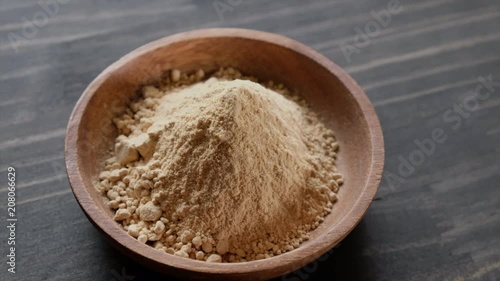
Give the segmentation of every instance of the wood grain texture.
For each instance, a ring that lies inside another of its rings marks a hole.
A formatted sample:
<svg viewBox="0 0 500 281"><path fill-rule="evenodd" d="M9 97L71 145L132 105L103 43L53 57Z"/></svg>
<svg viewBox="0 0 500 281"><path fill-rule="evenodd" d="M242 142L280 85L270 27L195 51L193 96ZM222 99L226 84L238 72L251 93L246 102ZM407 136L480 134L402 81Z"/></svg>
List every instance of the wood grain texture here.
<svg viewBox="0 0 500 281"><path fill-rule="evenodd" d="M443 128L448 137L401 185L391 186L384 178L375 199L362 222L342 243L324 258L281 280L499 280L500 240L500 170L500 101L498 88L454 130L443 118L443 114L465 98L477 85L477 76L493 75L493 81L500 81L500 42L498 27L500 23L500 4L493 0L452 0L420 1L400 0L403 10L392 16L390 23L348 62L339 44L344 41L352 44L356 26L363 28L372 18L369 12L387 9L388 0L337 1L299 1L244 0L220 20L211 1L167 1L159 0L127 1L105 0L87 1L73 0L63 6L33 38L21 43L16 54L7 39L10 32L22 34L23 17L30 19L40 10L35 1L18 1L2 0L0 7L0 178L7 179L6 168L11 165L17 168L19 190L18 275L1 275L2 280L119 280L123 272L137 280L172 280L137 264L112 248L87 220L74 199L65 176L63 153L65 128L72 109L86 86L108 65L130 51L150 41L178 32L209 27L236 27L256 29L283 34L313 47L349 72L365 91L374 104L383 128L386 149L385 176L390 172L398 174L399 156L407 158L417 147L413 141L429 138L434 128ZM6 195L3 183L0 189L1 210L5 210ZM7 237L6 229L0 226L0 237ZM6 243L0 243L1 252L6 254Z"/></svg>

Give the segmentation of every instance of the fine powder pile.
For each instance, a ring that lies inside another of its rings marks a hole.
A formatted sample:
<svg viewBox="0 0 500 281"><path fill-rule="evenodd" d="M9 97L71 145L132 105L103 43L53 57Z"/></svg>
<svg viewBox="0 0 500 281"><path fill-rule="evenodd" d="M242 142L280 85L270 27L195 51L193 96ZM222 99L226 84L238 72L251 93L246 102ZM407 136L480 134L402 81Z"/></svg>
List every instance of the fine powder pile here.
<svg viewBox="0 0 500 281"><path fill-rule="evenodd" d="M142 98L130 104L125 114L114 120L119 132L112 157L106 161L106 166L99 176L98 190L104 194L108 204L115 212L114 219L119 222L128 233L142 243L147 243L161 251L178 256L211 262L240 262L268 258L294 249L308 239L308 233L319 225L337 200L337 191L344 180L335 167L337 145L333 132L325 127L318 118L297 95L293 95L282 85L269 82L264 86L257 83L255 78L244 76L235 69L220 69L206 81L202 70L190 75L174 69L161 87L144 86Z"/></svg>

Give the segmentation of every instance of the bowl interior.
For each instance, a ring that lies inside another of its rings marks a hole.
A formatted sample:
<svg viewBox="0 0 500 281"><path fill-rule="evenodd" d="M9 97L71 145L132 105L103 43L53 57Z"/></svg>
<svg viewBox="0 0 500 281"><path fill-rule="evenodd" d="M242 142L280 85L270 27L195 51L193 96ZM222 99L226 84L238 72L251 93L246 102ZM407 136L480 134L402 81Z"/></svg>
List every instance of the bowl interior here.
<svg viewBox="0 0 500 281"><path fill-rule="evenodd" d="M232 34L223 36L189 36L185 38L162 39L139 49L126 56L103 72L89 87L77 106L81 111L72 118L79 118L76 140L76 163L84 189L109 220L108 224L114 224L111 211L104 203L101 196L95 191L93 186L97 181L97 176L112 149L117 132L110 119L119 115L130 100L136 98L141 86L157 82L166 71L176 68L184 72L191 72L201 68L208 74L222 67L232 66L245 74L254 76L263 81L271 80L284 83L288 88L299 92L319 114L324 123L335 131L340 147L337 164L340 172L344 174L345 182L339 193L339 200L334 206L333 211L311 235L311 240L302 245L298 250L269 260L277 260L310 245L317 251L301 257L304 263L308 262L322 254L348 234L359 218L349 218L363 193L367 191L372 172L372 164L378 148L382 154L383 147L375 147L380 143L374 143L368 115L374 113L365 109L359 99L367 99L357 85L337 67L332 74L333 63L328 67L317 61L325 58L309 50L303 52L298 49L307 47L289 40L282 44L259 38L253 38ZM280 270L274 272L275 276L294 269L299 265L282 265ZM313 243L328 232L329 239L320 245ZM376 189L377 182L366 198L371 199ZM343 221L345 225L350 220L349 229L340 226ZM365 204L362 214L369 204ZM92 221L92 214L87 213ZM73 180L69 177L74 189Z"/></svg>

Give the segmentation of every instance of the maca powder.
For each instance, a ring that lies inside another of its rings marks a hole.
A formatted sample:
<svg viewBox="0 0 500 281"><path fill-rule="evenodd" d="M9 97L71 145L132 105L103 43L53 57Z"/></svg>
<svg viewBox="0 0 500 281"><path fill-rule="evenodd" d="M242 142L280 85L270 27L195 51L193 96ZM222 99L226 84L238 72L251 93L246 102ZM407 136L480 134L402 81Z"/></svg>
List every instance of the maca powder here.
<svg viewBox="0 0 500 281"><path fill-rule="evenodd" d="M169 254L211 262L241 262L272 257L299 247L302 242L308 239L308 233L319 225L337 200L337 191L344 180L335 167L337 144L332 130L326 128L315 113L296 95L291 94L283 85L271 82L261 85L253 77L246 77L234 69L221 69L206 81L202 70L190 75L175 70L160 88L148 86L143 89L143 97L130 105L125 114L114 120L120 134L117 138L113 157L108 160L97 187L105 196L115 213L115 218L131 236Z"/></svg>

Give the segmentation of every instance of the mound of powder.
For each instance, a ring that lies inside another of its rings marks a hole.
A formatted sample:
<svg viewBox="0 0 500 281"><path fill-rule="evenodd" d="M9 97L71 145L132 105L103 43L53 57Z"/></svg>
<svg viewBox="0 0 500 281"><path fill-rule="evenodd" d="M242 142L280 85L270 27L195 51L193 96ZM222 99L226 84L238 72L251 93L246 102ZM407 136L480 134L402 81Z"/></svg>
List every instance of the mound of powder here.
<svg viewBox="0 0 500 281"><path fill-rule="evenodd" d="M220 70L210 79L201 81L204 74L200 71L190 76L175 71L161 90L150 86L144 88L144 98L132 104L125 115L114 120L121 134L117 139L113 158L108 159L105 171L101 172L99 188L109 200L109 207L116 209L115 217L129 233L143 243L151 243L157 249L179 256L212 262L238 262L266 258L297 248L319 224L330 211L337 198L336 192L343 181L342 176L336 172L335 161L337 146L333 132L325 127L303 101L292 95L281 85L267 84L268 88L249 80L233 69Z"/></svg>

